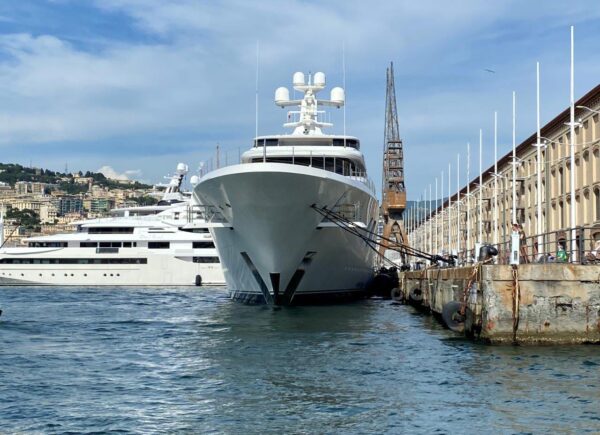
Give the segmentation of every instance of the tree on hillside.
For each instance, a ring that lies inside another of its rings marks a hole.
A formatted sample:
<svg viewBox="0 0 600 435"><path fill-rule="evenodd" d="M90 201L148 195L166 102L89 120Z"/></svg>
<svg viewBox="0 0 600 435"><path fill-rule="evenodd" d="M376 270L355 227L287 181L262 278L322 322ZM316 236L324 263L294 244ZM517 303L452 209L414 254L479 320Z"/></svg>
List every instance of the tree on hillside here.
<svg viewBox="0 0 600 435"><path fill-rule="evenodd" d="M9 208L6 217L9 218L16 219L22 227L36 231L40 231L40 220L39 216L34 210L28 209L19 210L15 208Z"/></svg>

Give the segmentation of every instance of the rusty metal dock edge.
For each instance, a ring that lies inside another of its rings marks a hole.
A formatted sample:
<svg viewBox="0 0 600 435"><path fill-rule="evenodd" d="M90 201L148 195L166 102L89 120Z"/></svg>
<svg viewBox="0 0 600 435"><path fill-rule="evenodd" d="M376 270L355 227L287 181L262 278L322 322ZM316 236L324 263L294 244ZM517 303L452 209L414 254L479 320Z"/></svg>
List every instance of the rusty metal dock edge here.
<svg viewBox="0 0 600 435"><path fill-rule="evenodd" d="M600 343L600 265L542 264L526 264L517 266L518 288L516 292L512 265L477 265L469 267L440 269L436 268L399 273L402 298L419 308L430 311L440 317L445 304L454 301L466 304L466 319L464 323L464 335L493 344L513 343L530 344L555 344ZM473 278L473 284L468 289L469 278Z"/></svg>

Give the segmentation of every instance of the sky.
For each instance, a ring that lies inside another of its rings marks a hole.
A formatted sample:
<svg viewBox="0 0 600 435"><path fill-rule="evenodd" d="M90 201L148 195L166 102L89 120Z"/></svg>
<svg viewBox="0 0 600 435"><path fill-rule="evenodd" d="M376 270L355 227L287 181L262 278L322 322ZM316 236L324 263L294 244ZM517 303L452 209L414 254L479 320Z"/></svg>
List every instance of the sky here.
<svg viewBox="0 0 600 435"><path fill-rule="evenodd" d="M478 167L479 128L483 129L483 167L493 164L493 116L498 111L499 157L511 150L512 92L517 92L517 144L535 132L535 61L541 64L542 125L569 105L570 26L575 25L575 89L576 99L600 83L600 4L596 1L556 1L402 0L389 2L284 0L241 1L157 0L3 0L0 4L0 160L56 170L95 170L152 183L173 172L178 162L186 162L193 174L202 162L214 157L217 143L229 162L250 147L255 131L255 99L258 44L258 134L285 134L286 112L273 104L274 90L280 86L290 87L294 71L326 73L328 88L343 84L343 58L346 66L346 132L360 139L370 175L380 186L385 115L386 68L393 60L400 131L405 146L405 168L408 199L416 199L444 172L446 191L448 164L452 165L452 190L456 190L456 159L461 153L461 184L466 183L466 142L472 143L472 168ZM327 132L343 133L342 111L330 114L335 126Z"/></svg>

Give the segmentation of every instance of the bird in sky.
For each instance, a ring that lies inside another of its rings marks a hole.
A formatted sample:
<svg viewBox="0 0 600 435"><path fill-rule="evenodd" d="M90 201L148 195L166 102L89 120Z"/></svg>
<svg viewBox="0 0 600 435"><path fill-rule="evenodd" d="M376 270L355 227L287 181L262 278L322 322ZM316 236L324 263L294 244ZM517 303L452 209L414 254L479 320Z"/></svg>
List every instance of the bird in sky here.
<svg viewBox="0 0 600 435"><path fill-rule="evenodd" d="M497 72L493 70L491 70L493 69L484 68L484 71L495 74Z"/></svg>

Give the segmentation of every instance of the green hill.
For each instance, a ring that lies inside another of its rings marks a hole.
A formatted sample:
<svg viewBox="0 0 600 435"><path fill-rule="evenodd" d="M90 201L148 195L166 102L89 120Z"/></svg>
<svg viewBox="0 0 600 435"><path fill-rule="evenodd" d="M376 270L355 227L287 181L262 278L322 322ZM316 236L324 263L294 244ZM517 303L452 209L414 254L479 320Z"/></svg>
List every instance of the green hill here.
<svg viewBox="0 0 600 435"><path fill-rule="evenodd" d="M70 193L79 193L87 191L87 185L75 184L72 173L63 173L41 168L29 168L18 164L8 163L0 163L0 182L4 182L14 186L16 182L20 181L31 182L39 182L58 185L59 188ZM88 171L84 174L80 171L80 176L93 178L94 184L111 189L117 188L132 189L139 189L150 188L153 186L137 182L131 183L122 183L116 180L108 179L101 173Z"/></svg>

